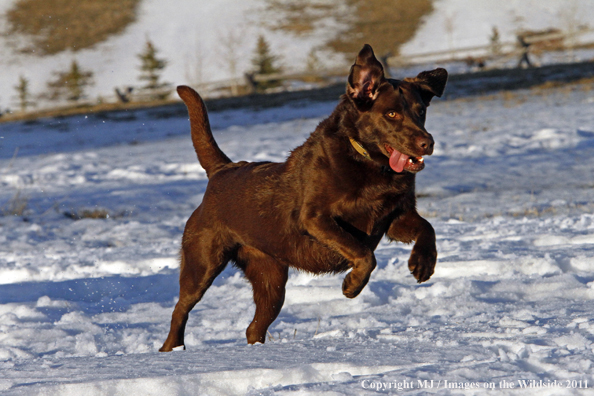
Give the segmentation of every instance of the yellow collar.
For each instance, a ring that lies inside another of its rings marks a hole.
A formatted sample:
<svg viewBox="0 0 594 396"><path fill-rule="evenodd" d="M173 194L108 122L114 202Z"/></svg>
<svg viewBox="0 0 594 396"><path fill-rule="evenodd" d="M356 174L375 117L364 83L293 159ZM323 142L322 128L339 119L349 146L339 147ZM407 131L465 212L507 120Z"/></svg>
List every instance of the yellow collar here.
<svg viewBox="0 0 594 396"><path fill-rule="evenodd" d="M367 151L365 149L361 144L351 137L349 137L351 144L355 150L366 158L370 160L371 160L371 158Z"/></svg>

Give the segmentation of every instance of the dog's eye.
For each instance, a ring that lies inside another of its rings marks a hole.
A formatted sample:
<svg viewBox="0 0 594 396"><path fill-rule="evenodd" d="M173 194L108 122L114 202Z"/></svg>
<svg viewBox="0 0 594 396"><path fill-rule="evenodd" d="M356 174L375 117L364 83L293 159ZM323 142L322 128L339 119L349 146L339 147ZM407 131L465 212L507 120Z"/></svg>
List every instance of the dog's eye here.
<svg viewBox="0 0 594 396"><path fill-rule="evenodd" d="M389 111L386 115L388 118L395 119L399 119L401 116L397 112L393 111Z"/></svg>
<svg viewBox="0 0 594 396"><path fill-rule="evenodd" d="M419 111L419 116L422 117L425 115L425 110L423 109Z"/></svg>

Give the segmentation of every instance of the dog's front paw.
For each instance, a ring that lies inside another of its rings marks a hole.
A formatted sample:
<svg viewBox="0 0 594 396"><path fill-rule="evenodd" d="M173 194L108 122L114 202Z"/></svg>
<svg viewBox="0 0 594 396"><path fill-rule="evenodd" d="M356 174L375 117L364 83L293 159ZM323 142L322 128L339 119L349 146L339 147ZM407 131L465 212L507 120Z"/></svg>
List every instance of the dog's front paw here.
<svg viewBox="0 0 594 396"><path fill-rule="evenodd" d="M415 245L410 256L408 264L409 269L419 284L426 281L431 277L434 272L435 264L436 266L437 252L434 246L423 246Z"/></svg>

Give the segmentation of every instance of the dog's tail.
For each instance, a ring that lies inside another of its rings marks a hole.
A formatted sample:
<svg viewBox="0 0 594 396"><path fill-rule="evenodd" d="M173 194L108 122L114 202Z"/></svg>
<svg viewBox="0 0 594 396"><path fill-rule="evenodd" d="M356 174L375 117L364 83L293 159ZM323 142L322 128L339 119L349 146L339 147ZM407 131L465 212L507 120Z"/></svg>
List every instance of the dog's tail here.
<svg viewBox="0 0 594 396"><path fill-rule="evenodd" d="M177 86L177 92L186 105L188 110L190 120L192 141L200 163L209 178L213 175L225 165L232 162L222 151L218 146L212 134L205 104L197 92L188 86Z"/></svg>

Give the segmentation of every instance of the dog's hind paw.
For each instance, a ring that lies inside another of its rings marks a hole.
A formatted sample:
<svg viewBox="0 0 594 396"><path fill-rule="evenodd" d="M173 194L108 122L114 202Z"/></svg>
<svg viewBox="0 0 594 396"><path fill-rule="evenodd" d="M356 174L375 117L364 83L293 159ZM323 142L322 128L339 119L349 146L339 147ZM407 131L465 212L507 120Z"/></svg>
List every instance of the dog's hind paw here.
<svg viewBox="0 0 594 396"><path fill-rule="evenodd" d="M368 278L362 281L353 280L352 272L347 274L343 281L342 288L343 295L351 299L357 297L363 289L367 283Z"/></svg>
<svg viewBox="0 0 594 396"><path fill-rule="evenodd" d="M166 352L185 351L186 349L185 345L180 345L175 347L171 347L164 345L159 349L159 352Z"/></svg>
<svg viewBox="0 0 594 396"><path fill-rule="evenodd" d="M342 286L343 294L348 298L354 298L359 295L368 282L371 274L376 266L376 259L372 252L369 252L368 256L363 259L356 260L353 265L353 269L345 277Z"/></svg>

